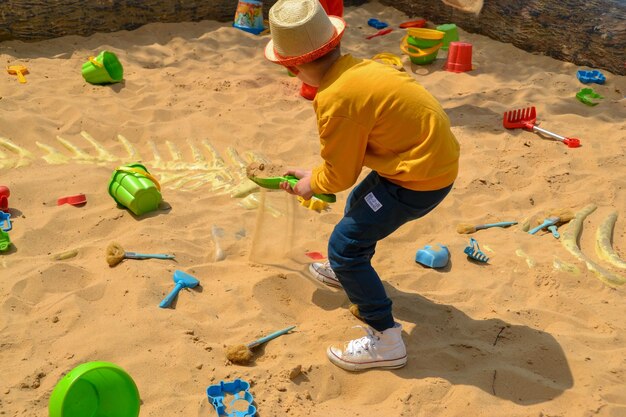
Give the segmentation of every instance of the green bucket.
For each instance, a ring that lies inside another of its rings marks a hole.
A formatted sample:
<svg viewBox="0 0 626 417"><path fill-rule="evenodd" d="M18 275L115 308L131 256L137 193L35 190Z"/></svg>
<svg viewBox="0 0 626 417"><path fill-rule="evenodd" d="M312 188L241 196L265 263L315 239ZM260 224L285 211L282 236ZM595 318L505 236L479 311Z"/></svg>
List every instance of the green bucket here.
<svg viewBox="0 0 626 417"><path fill-rule="evenodd" d="M434 62L437 57L438 53L438 50L433 53L418 57L409 56L410 59L412 63L420 65L425 65Z"/></svg>
<svg viewBox="0 0 626 417"><path fill-rule="evenodd" d="M422 49L426 49L431 48L437 45L442 43L442 39L444 38L444 32L436 30L423 28L411 28L407 30L408 39L407 37L407 43L412 46Z"/></svg>
<svg viewBox="0 0 626 417"><path fill-rule="evenodd" d="M455 24L452 23L448 24L444 24L436 27L437 31L438 30L445 33L443 40L443 44L441 48L442 49L447 51L450 43L451 42L459 41L459 37L457 27Z"/></svg>
<svg viewBox="0 0 626 417"><path fill-rule="evenodd" d="M410 35L407 34L401 41L400 48L404 53L408 55L410 59L413 64L424 65L432 63L437 58L438 52L442 43L440 38L437 44L429 48L424 49L413 46L409 43L409 39Z"/></svg>
<svg viewBox="0 0 626 417"><path fill-rule="evenodd" d="M140 396L136 385L130 376L120 367L111 363L99 361L95 361L82 364L74 368L59 381L53 390L49 400L49 417L138 417L140 408Z"/></svg>
<svg viewBox="0 0 626 417"><path fill-rule="evenodd" d="M438 44L442 43L441 39L426 39L418 38L411 36L407 37L407 41L410 45L421 49L425 49L433 47Z"/></svg>
<svg viewBox="0 0 626 417"><path fill-rule="evenodd" d="M145 166L137 163L120 166L116 169L111 177L108 190L110 194L117 203L129 209L137 216L156 210L158 208L162 198L160 190L160 186L156 178L149 173Z"/></svg>
<svg viewBox="0 0 626 417"><path fill-rule="evenodd" d="M88 61L82 65L82 77L88 82L92 84L103 84L116 83L122 81L123 77L123 67L115 54L108 51L103 51L96 57L90 57Z"/></svg>

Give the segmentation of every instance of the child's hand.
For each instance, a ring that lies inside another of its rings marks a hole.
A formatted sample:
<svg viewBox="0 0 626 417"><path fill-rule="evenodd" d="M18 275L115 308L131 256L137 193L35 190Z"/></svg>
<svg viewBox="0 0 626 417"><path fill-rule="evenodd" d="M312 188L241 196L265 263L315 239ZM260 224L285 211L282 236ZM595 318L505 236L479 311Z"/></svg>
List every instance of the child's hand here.
<svg viewBox="0 0 626 417"><path fill-rule="evenodd" d="M284 175L292 175L299 179L299 180L292 189L288 182L284 182L280 184L280 188L293 195L297 195L302 197L306 200L308 200L312 197L314 193L312 189L310 184L311 178L311 170L294 169L296 170L290 170Z"/></svg>

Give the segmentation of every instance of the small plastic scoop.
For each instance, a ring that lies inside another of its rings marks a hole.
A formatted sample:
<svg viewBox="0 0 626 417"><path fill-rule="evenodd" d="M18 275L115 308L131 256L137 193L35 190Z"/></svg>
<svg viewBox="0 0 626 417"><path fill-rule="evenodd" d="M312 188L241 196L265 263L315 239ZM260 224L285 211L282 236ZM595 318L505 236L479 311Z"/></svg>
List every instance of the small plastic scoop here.
<svg viewBox="0 0 626 417"><path fill-rule="evenodd" d="M68 196L58 198L57 203L57 205L69 204L75 206L84 205L87 201L86 197L83 193L79 194Z"/></svg>
<svg viewBox="0 0 626 417"><path fill-rule="evenodd" d="M12 66L7 66L7 72L12 75L17 75L19 83L27 83L26 79L24 75L28 73L28 70L26 66L20 65L10 65Z"/></svg>
<svg viewBox="0 0 626 417"><path fill-rule="evenodd" d="M199 285L199 280L192 276L180 270L176 270L173 276L173 280L176 284L173 290L163 299L159 305L160 308L165 308L169 307L181 289L186 288L193 288Z"/></svg>
<svg viewBox="0 0 626 417"><path fill-rule="evenodd" d="M288 182L293 189L294 185L300 180L298 178L292 175L285 175L287 176L267 177L249 176L248 178L260 186L267 189L280 189L280 184L283 182ZM314 194L314 198L315 197L325 202L332 203L336 202L336 196L333 194Z"/></svg>

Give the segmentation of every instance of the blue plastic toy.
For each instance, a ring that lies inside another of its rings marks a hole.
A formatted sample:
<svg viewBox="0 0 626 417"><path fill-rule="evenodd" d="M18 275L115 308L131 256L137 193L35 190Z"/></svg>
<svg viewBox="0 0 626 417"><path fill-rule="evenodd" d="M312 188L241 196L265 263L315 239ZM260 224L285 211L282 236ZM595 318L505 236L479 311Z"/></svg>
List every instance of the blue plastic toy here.
<svg viewBox="0 0 626 417"><path fill-rule="evenodd" d="M172 302L175 298L180 290L184 288L193 288L199 285L199 281L194 277L180 270L176 270L173 275L173 281L175 282L175 286L173 290L163 299L159 305L160 308L166 308L170 306Z"/></svg>
<svg viewBox="0 0 626 417"><path fill-rule="evenodd" d="M480 262L487 263L489 259L486 254L483 253L480 249L478 243L474 238L470 238L470 244L464 249L464 253L470 258Z"/></svg>
<svg viewBox="0 0 626 417"><path fill-rule="evenodd" d="M447 247L438 243L439 249L433 249L430 245L426 245L423 249L419 249L416 254L415 261L416 262L428 267L435 268L440 268L445 267L448 263L450 255Z"/></svg>
<svg viewBox="0 0 626 417"><path fill-rule="evenodd" d="M577 70L577 77L579 81L585 84L591 83L604 84L606 80L606 78L600 71L596 70L587 71L585 70Z"/></svg>
<svg viewBox="0 0 626 417"><path fill-rule="evenodd" d="M382 29L388 27L388 24L377 19L373 18L372 18L368 20L368 25L377 29Z"/></svg>
<svg viewBox="0 0 626 417"><path fill-rule="evenodd" d="M7 213L0 211L0 229L6 232L10 231L12 229L12 225L10 219L11 216L10 213Z"/></svg>
<svg viewBox="0 0 626 417"><path fill-rule="evenodd" d="M254 400L252 394L249 392L250 384L243 380L237 379L232 382L226 382L222 381L218 384L207 387L207 394L209 402L213 405L219 417L225 416L232 417L253 417L256 413L256 408L253 404ZM233 397L225 406L224 402L225 396Z"/></svg>
<svg viewBox="0 0 626 417"><path fill-rule="evenodd" d="M560 238L560 234L556 225L550 225L549 227L548 225L548 230L550 230L550 231L555 238L558 239Z"/></svg>

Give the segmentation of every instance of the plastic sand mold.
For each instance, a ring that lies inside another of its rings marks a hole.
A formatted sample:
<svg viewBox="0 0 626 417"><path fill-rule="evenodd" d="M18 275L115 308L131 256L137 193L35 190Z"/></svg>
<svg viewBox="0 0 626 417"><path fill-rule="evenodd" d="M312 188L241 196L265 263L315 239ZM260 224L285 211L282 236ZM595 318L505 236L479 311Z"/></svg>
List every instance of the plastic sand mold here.
<svg viewBox="0 0 626 417"><path fill-rule="evenodd" d="M416 254L415 261L416 262L421 264L433 268L440 268L445 267L448 263L450 254L448 248L444 245L437 243L438 248L436 249L429 245L426 245L423 249L419 249Z"/></svg>
<svg viewBox="0 0 626 417"><path fill-rule="evenodd" d="M581 82L585 84L591 83L604 84L606 80L606 78L600 71L596 70L587 71L583 70L579 70L577 73L577 79Z"/></svg>
<svg viewBox="0 0 626 417"><path fill-rule="evenodd" d="M378 19L372 18L367 21L368 25L377 29L383 29L387 27L389 25L385 22L379 21Z"/></svg>
<svg viewBox="0 0 626 417"><path fill-rule="evenodd" d="M600 103L593 100L598 99L603 99L604 97L597 93L591 88L583 88L576 94L576 98L583 103L590 106L595 106Z"/></svg>
<svg viewBox="0 0 626 417"><path fill-rule="evenodd" d="M8 233L0 229L0 252L6 251L10 247L11 243Z"/></svg>
<svg viewBox="0 0 626 417"><path fill-rule="evenodd" d="M11 214L0 211L0 229L6 232L10 231L12 229L12 225L10 220Z"/></svg>
<svg viewBox="0 0 626 417"><path fill-rule="evenodd" d="M242 379L236 379L232 382L226 382L222 381L218 384L207 387L207 396L209 401L214 407L218 416L239 417L253 417L256 413L256 407L253 405L254 399L251 393L249 392L250 384Z"/></svg>

